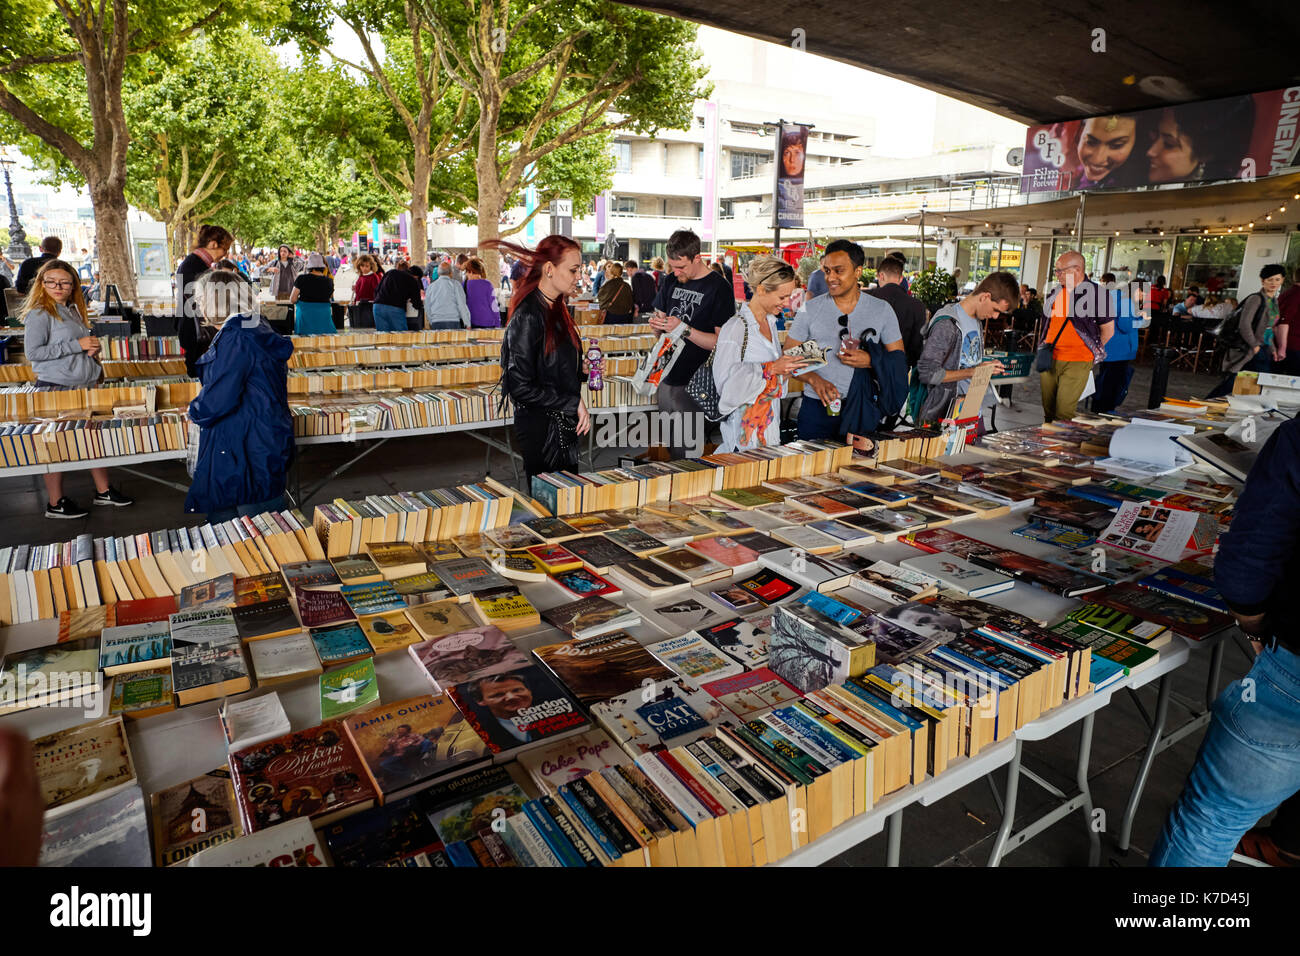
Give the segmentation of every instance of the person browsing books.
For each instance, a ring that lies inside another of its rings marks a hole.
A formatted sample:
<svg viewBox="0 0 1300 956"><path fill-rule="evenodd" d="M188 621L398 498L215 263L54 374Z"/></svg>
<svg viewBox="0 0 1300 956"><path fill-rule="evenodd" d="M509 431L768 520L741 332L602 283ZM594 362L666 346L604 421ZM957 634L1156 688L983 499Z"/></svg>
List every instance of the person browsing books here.
<svg viewBox="0 0 1300 956"><path fill-rule="evenodd" d="M1085 258L1078 251L1070 250L1061 255L1056 262L1055 275L1058 283L1047 304L1047 325L1040 343L1052 345L1052 367L1041 373L1041 391L1045 422L1073 419L1078 402L1085 390L1094 365L1106 357L1105 345L1114 333L1114 320L1108 313L1109 299L1098 285L1087 278Z"/></svg>
<svg viewBox="0 0 1300 956"><path fill-rule="evenodd" d="M507 250L529 265L526 273L514 286L501 351L502 387L514 406L514 428L530 489L534 475L549 471L576 470L578 461L577 437L590 431L590 418L582 396L583 373L578 333L566 304L566 297L575 294L582 261L579 244L566 237L554 235L544 238L534 250L494 240L490 246Z"/></svg>
<svg viewBox="0 0 1300 956"><path fill-rule="evenodd" d="M777 328L777 316L787 307L797 282L793 268L774 255L753 258L746 268L746 278L753 289L753 296L718 333L712 370L719 397L719 410L726 416L721 423L722 442L717 451L723 453L780 443L780 399L786 394L789 375L807 366L807 359L783 355Z"/></svg>
<svg viewBox="0 0 1300 956"><path fill-rule="evenodd" d="M829 293L809 300L805 311L796 316L785 343L786 352L811 339L827 351L826 365L818 370L795 375L805 385L798 420L798 434L801 439L839 438L841 434L835 406L849 391L855 369L870 367L870 353L860 346L864 336L881 343L887 351L904 351L904 345L897 317L887 302L862 293L860 282L865 256L859 244L838 238L828 244L821 262Z"/></svg>
<svg viewBox="0 0 1300 956"><path fill-rule="evenodd" d="M196 298L205 322L216 330L212 343L199 362L200 394L189 404L189 420L200 429L198 452L184 510L188 513L204 513L212 523L284 508L285 478L295 452L292 418L287 401L287 362L294 349L290 340L274 331L258 312L253 289L231 272L211 271L201 281Z"/></svg>
<svg viewBox="0 0 1300 956"><path fill-rule="evenodd" d="M308 257L305 271L298 275L294 281L289 303L295 309L295 335L330 335L336 332L332 319L332 305L335 281L328 275L328 267L321 253L313 252Z"/></svg>
<svg viewBox="0 0 1300 956"><path fill-rule="evenodd" d="M35 386L40 389L66 391L89 388L102 380L103 369L100 363L101 343L91 332L86 305L77 272L69 263L52 258L44 264L33 280L19 315L25 328L24 349L36 377ZM85 518L89 513L63 494L64 471L43 475L48 498L45 517L59 519ZM97 492L93 499L94 505L129 506L135 501L111 486L106 468L92 468L91 472Z"/></svg>
<svg viewBox="0 0 1300 956"><path fill-rule="evenodd" d="M922 352L915 371L916 381L928 387L925 398L915 416L918 424L933 424L948 416L955 398L966 394L973 374L984 361L983 324L999 314L1009 312L1019 297L1019 288L1015 277L1005 272L994 272L985 277L971 293L958 302L943 307L935 313L926 331ZM991 386L981 399L978 432L983 433L985 411L997 403ZM991 362L995 374L1005 370L1002 363Z"/></svg>
<svg viewBox="0 0 1300 956"><path fill-rule="evenodd" d="M681 324L686 326L683 350L659 386L655 401L661 412L694 415L701 411L685 387L713 349L717 339L717 330L735 315L735 298L733 289L722 274L713 271L702 257L700 238L691 230L678 230L670 236L666 246L667 263L671 271L660 284L655 297L649 324L658 333L671 332ZM686 457L683 434L675 434L668 451L673 459Z"/></svg>
<svg viewBox="0 0 1300 956"><path fill-rule="evenodd" d="M1258 657L1244 680L1230 682L1212 708L1212 718L1182 792L1167 819L1150 857L1151 866L1226 866L1239 840L1264 816L1300 791L1300 640L1300 620L1294 609L1294 583L1300 571L1300 421L1288 420L1269 437L1250 471L1228 531L1222 536L1214 564L1214 582L1240 628L1250 637Z"/></svg>

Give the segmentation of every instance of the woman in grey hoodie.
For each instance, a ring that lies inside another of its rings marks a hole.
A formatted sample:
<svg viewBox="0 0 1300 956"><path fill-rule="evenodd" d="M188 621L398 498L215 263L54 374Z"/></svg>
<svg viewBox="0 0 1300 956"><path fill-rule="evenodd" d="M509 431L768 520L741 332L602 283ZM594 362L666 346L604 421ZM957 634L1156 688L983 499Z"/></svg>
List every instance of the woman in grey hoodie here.
<svg viewBox="0 0 1300 956"><path fill-rule="evenodd" d="M85 302L76 270L63 260L53 259L43 265L34 280L20 314L25 328L24 349L37 378L36 385L47 389L67 390L91 387L99 381L103 373L99 358L101 343L90 331ZM89 513L63 494L63 472L55 472L44 475L48 498L46 518L85 518ZM91 469L97 492L93 500L96 505L129 506L134 500L111 487L106 468Z"/></svg>

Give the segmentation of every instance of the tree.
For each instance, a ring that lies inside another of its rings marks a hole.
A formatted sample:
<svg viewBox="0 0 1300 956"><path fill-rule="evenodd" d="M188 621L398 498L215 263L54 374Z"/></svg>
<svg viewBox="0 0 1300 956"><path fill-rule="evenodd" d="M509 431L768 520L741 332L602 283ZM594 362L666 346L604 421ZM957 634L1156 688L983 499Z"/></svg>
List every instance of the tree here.
<svg viewBox="0 0 1300 956"><path fill-rule="evenodd" d="M452 82L471 96L475 107L467 133L477 143L472 175L453 176L441 196L453 209L474 210L479 243L502 236L500 215L532 180L549 190L543 201L561 194L554 191L565 180L564 161L582 160L598 176L600 189L608 185L609 164L594 167L592 143L601 153L613 131L626 129L651 134L662 128L686 129L693 119L693 101L710 93L694 42L695 25L602 0L571 0L562 4L540 2L526 8L507 0L412 0ZM489 274L495 274L496 254L486 255ZM526 219L504 232L509 234L525 227Z"/></svg>
<svg viewBox="0 0 1300 956"><path fill-rule="evenodd" d="M136 293L127 234L127 153L130 137L121 92L129 61L145 54L176 46L198 31L243 22L269 22L282 16L278 0L229 0L211 7L174 0L36 0L5 0L0 9L0 106L25 133L74 169L89 189L94 210L101 267L105 281L115 283L131 299Z"/></svg>
<svg viewBox="0 0 1300 956"><path fill-rule="evenodd" d="M219 221L217 214L260 193L275 170L274 159L278 144L266 131L279 100L286 71L262 40L240 29L217 36L199 36L172 52L145 56L124 85L124 106L132 141L128 151L127 198L136 206L164 224L173 259L184 256L191 246L190 237L196 218Z"/></svg>
<svg viewBox="0 0 1300 956"><path fill-rule="evenodd" d="M470 103L469 92L452 88L441 66L442 56L438 39L425 32L413 0L342 0L295 0L292 33L285 34L329 56L337 64L345 66L368 78L372 109L381 108L388 115L390 129L382 136L364 135L372 130L354 132L354 146L362 153L372 174L395 204L410 211L414 253L422 253L426 240L431 176L436 165L464 148L456 133ZM328 40L328 26L333 15L347 25L359 39L365 57L359 63L336 55ZM359 104L349 102L344 108L354 112Z"/></svg>

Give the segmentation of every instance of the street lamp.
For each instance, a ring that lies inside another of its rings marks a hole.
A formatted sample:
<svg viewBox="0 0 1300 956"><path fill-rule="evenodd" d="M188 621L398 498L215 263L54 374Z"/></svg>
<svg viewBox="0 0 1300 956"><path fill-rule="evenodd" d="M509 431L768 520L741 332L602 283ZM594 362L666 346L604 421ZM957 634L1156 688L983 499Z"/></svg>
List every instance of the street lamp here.
<svg viewBox="0 0 1300 956"><path fill-rule="evenodd" d="M10 172L10 168L13 164L13 160L9 159L7 153L0 146L0 164L4 169L4 176L10 215L9 231L10 235L10 242L5 254L11 261L18 262L31 257L31 247L26 241L26 234L20 223L13 194Z"/></svg>

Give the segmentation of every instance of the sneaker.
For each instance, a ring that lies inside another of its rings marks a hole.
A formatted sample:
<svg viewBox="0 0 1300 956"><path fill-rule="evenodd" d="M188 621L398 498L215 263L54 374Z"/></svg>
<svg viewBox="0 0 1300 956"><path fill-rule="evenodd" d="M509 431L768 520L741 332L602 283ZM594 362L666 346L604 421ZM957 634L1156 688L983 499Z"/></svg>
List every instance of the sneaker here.
<svg viewBox="0 0 1300 956"><path fill-rule="evenodd" d="M55 504L48 504L45 513L46 518L67 519L78 519L88 517L89 511L77 505L69 498L64 496Z"/></svg>
<svg viewBox="0 0 1300 956"><path fill-rule="evenodd" d="M96 494L93 499L93 504L98 505L123 507L134 504L134 499L122 493L111 486L108 490Z"/></svg>

